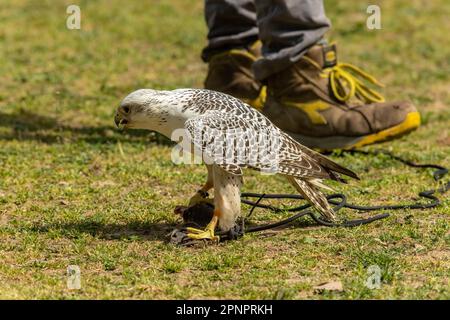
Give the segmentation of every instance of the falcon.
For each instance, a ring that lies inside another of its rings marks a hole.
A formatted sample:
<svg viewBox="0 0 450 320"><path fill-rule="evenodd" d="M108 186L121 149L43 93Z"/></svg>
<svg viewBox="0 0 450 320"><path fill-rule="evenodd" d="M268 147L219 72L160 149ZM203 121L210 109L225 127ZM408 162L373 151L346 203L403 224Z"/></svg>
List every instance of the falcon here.
<svg viewBox="0 0 450 320"><path fill-rule="evenodd" d="M213 217L205 229L188 228L188 238L218 240L215 231L217 226L223 231L229 231L235 224L241 212L240 203L240 191L243 184L243 169L248 168L268 174L278 174L284 176L291 185L328 221L335 221L335 214L320 188L329 188L321 182L328 179L344 182L339 173L359 180L356 174L324 156L302 145L278 128L264 115L238 99L226 94L204 89L178 89L170 91L147 89L141 89L131 93L122 100L116 112L114 121L119 128L146 129L158 132L175 141L174 132L183 133L184 149L200 156L207 168L208 173L206 182L191 199L190 205L205 200L210 189L214 188L214 212Z"/></svg>

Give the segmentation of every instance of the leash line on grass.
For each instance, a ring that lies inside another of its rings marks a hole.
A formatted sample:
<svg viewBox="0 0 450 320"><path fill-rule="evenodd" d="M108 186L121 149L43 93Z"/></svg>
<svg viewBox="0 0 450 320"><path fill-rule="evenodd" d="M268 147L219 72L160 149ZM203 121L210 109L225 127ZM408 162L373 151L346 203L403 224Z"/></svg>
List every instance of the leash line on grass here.
<svg viewBox="0 0 450 320"><path fill-rule="evenodd" d="M260 203L262 199L292 199L305 200L301 195L293 194L270 194L248 193L242 193L242 203L251 206L251 210L243 221L249 220L256 207L270 210L274 212L300 212L286 219L273 223L260 226L243 229L243 232L256 232L274 228L289 224L301 217L308 215L318 224L331 227L352 227L366 224L389 217L389 212L364 219L347 220L340 223L334 223L326 221L318 217L310 210L304 210L311 207L310 203L292 208L284 209ZM345 195L341 193L337 193L327 196L328 202L334 206L333 210L336 212L343 208L347 208L364 212L368 211L385 210L418 209L426 209L433 208L441 204L440 199L434 193L444 193L450 190L450 180L440 188L423 191L418 194L421 198L432 200L430 203L417 203L401 205L388 205L366 206L348 203ZM445 167L433 164L420 164L397 156L388 151L380 149L372 151L354 150L342 151L342 154L347 153L353 154L376 155L383 154L410 167L421 168L431 168L436 169L433 173L433 177L435 181L441 180L450 171ZM255 203L244 198L259 198ZM335 201L337 197L341 201Z"/></svg>
<svg viewBox="0 0 450 320"><path fill-rule="evenodd" d="M309 203L289 208L284 208L262 203L263 199L284 199L305 200L300 194L271 194L246 192L241 194L241 203L251 206L247 215L228 232L216 232L220 237L221 240L229 240L236 239L242 236L246 233L256 232L275 228L287 225L303 217L308 216L319 225L330 227L353 227L368 224L389 217L390 213L384 213L363 219L346 220L337 223L324 220L316 216L313 211L309 210L311 206ZM426 190L419 193L419 197L427 199L432 201L425 203L419 203L388 205L366 206L348 203L345 195L341 193L332 194L327 196L328 202L332 205L335 212L345 208L362 212L366 212L380 210L423 209L434 208L442 203L435 193L444 193L450 190L450 181L446 181L440 188ZM439 181L450 171L445 167L433 164L422 164L407 160L393 154L386 150L380 149L372 151L354 150L342 151L340 154L346 153L373 156L383 154L410 167L419 168L430 168L435 169L433 176L434 180ZM284 212L294 212L295 214L285 219L272 223L250 227L245 226L253 214L256 208L266 209L275 213ZM189 245L193 242L187 239L186 234L182 231L175 229L171 235L171 241L176 244ZM257 198L256 202L246 198Z"/></svg>

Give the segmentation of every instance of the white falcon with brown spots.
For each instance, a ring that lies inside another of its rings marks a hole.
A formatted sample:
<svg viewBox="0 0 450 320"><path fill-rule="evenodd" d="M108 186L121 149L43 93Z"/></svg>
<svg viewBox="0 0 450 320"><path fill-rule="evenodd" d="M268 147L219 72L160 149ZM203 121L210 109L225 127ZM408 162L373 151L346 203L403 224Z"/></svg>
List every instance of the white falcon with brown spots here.
<svg viewBox="0 0 450 320"><path fill-rule="evenodd" d="M217 224L222 231L229 231L234 225L241 212L240 203L240 190L242 186L242 167L284 175L298 192L313 205L324 218L330 221L335 220L335 215L326 198L319 188L327 187L320 182L324 179L343 181L338 173L358 179L356 174L322 155L302 145L283 132L261 113L239 100L229 95L204 89L179 89L171 91L163 91L148 89L142 89L129 94L121 103L115 115L115 122L117 126L126 128L145 129L156 131L171 139L175 130L183 130L196 151L200 152L207 165L208 177L206 182L199 192L204 193L214 187L214 216L205 230L189 229L188 236L195 239L217 239L214 233ZM200 199L197 193L192 199Z"/></svg>

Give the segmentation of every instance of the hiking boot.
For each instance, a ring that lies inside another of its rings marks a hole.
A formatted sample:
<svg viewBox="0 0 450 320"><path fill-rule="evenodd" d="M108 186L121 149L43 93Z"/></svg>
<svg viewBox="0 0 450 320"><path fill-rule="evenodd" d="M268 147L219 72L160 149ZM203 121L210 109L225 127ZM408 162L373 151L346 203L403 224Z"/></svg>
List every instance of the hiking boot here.
<svg viewBox="0 0 450 320"><path fill-rule="evenodd" d="M205 88L229 94L251 105L258 110L263 108L265 97L265 89L260 82L254 79L252 68L253 62L261 56L261 45L259 40L247 48L232 49L215 54L208 60L208 73L204 85Z"/></svg>
<svg viewBox="0 0 450 320"><path fill-rule="evenodd" d="M395 138L414 130L420 125L420 115L414 106L408 102L385 102L383 96L365 84L362 80L374 86L382 86L374 78L353 65L337 62L336 49L335 45L317 44L309 49L307 53L297 62L290 67L272 76L267 79L267 99L262 112L275 124L304 145L324 151L335 149L350 149Z"/></svg>

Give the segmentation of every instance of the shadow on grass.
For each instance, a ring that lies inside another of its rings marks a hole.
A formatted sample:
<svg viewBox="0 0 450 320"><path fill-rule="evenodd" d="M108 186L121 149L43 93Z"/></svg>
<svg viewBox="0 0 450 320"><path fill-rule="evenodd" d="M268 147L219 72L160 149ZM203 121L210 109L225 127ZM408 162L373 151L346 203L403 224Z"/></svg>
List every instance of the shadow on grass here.
<svg viewBox="0 0 450 320"><path fill-rule="evenodd" d="M63 237L73 239L79 238L83 234L88 234L99 239L124 241L128 240L149 241L159 241L170 242L170 234L174 229L194 225L187 223L172 223L158 222L154 223L137 221L124 224L114 223L105 223L94 221L79 221L81 222L55 223L48 223L44 224L38 223L31 226L24 227L27 232L45 233L55 237ZM262 238L275 235L284 230L293 229L312 229L325 228L308 219L300 219L291 223L266 230L257 232L258 236ZM248 221L245 228L251 228L267 224L275 221L256 222ZM198 227L205 227L206 223L203 225L197 224Z"/></svg>
<svg viewBox="0 0 450 320"><path fill-rule="evenodd" d="M55 233L59 236L70 238L78 238L82 234L87 234L101 239L114 240L125 240L129 239L147 241L163 241L168 242L170 232L177 227L177 224L161 223L146 223L138 222L125 224L117 224L115 223L107 224L91 221L86 221L84 222L60 223L40 225L35 225L28 228L28 231L42 233Z"/></svg>
<svg viewBox="0 0 450 320"><path fill-rule="evenodd" d="M56 118L31 112L29 111L21 110L12 114L0 112L0 127L8 127L13 130L9 133L4 133L0 132L0 140L33 140L49 144L64 143L67 139L75 141L82 141L94 144L102 144L120 141L150 142L162 145L172 145L171 141L162 135L144 130L130 130L123 132L118 131L113 125L109 126L79 126L81 127L62 125Z"/></svg>

